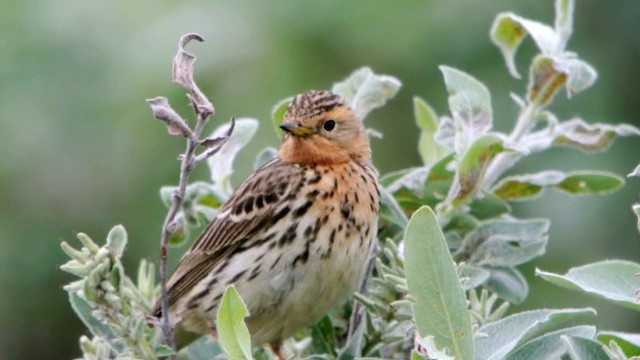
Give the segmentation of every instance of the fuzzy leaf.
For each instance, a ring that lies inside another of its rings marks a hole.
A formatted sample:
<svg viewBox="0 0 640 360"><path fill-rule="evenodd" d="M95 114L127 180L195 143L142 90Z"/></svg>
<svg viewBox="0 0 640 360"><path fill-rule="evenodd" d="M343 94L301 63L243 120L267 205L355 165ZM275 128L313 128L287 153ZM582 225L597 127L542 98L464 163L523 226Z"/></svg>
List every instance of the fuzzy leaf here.
<svg viewBox="0 0 640 360"><path fill-rule="evenodd" d="M271 112L272 123L277 134L278 138L283 139L283 131L280 127L280 125L284 120L284 115L289 105L293 98L292 96L287 98L279 101L273 108Z"/></svg>
<svg viewBox="0 0 640 360"><path fill-rule="evenodd" d="M620 346L626 356L630 357L635 356L640 356L640 333L631 333L608 331L604 331L599 333L598 334L597 338L602 344L607 344L611 341L615 341L616 344Z"/></svg>
<svg viewBox="0 0 640 360"><path fill-rule="evenodd" d="M592 316L596 315L595 310L588 308L582 309L545 309L530 311L526 311L514 314L492 323L482 326L476 331L475 346L475 354L474 359L479 360L495 360L502 359L514 349L518 346L556 327L562 323L580 316L588 315Z"/></svg>
<svg viewBox="0 0 640 360"><path fill-rule="evenodd" d="M585 90L593 85L597 79L598 75L596 70L590 65L582 60L570 58L557 61L557 67L564 68L568 78L566 86L567 94L569 98L576 94Z"/></svg>
<svg viewBox="0 0 640 360"><path fill-rule="evenodd" d="M580 119L573 119L560 124L554 131L554 135L551 139L553 145L562 145L580 149L589 152L594 152L604 150L610 145L616 136L640 136L640 130L633 126L626 124L613 125L605 124L588 124Z"/></svg>
<svg viewBox="0 0 640 360"><path fill-rule="evenodd" d="M472 232L465 237L465 246L475 248L469 261L472 264L510 267L522 264L544 253L548 237L549 221L545 219L519 220L514 219L493 220L482 223Z"/></svg>
<svg viewBox="0 0 640 360"><path fill-rule="evenodd" d="M614 191L624 185L624 179L612 173L598 172L577 172L568 175L562 182L554 186L554 188L568 192L575 195L594 194L606 194Z"/></svg>
<svg viewBox="0 0 640 360"><path fill-rule="evenodd" d="M117 225L111 229L107 236L106 245L115 258L120 259L122 255L127 244L127 234L125 228L121 225Z"/></svg>
<svg viewBox="0 0 640 360"><path fill-rule="evenodd" d="M629 177L640 177L640 164L638 164L634 170L626 176Z"/></svg>
<svg viewBox="0 0 640 360"><path fill-rule="evenodd" d="M427 104L424 100L418 97L413 98L415 120L418 127L421 131L418 145L418 149L424 165L430 167L449 153L449 151L435 140L435 134L438 129L438 119L436 114L432 107Z"/></svg>
<svg viewBox="0 0 640 360"><path fill-rule="evenodd" d="M504 267L493 267L485 266L484 268L490 271L490 275L487 284L489 289L497 294L503 299L515 304L520 304L526 299L529 290L527 281L520 271L514 268Z"/></svg>
<svg viewBox="0 0 640 360"><path fill-rule="evenodd" d="M603 348L602 344L596 341L584 337L563 335L562 338L567 348L567 352L572 360L583 360L587 359L592 360L610 360Z"/></svg>
<svg viewBox="0 0 640 360"><path fill-rule="evenodd" d="M333 324L329 316L325 316L323 319L311 327L311 347L314 353L325 354L331 354L335 356L336 340Z"/></svg>
<svg viewBox="0 0 640 360"><path fill-rule="evenodd" d="M255 170L261 167L274 158L278 155L278 150L272 147L265 147L258 155L254 163L254 170Z"/></svg>
<svg viewBox="0 0 640 360"><path fill-rule="evenodd" d="M347 341L345 347L341 350L339 356L338 354L337 360L354 360L360 358L362 353L362 346L364 334L365 325L365 321L361 321L355 330L351 335Z"/></svg>
<svg viewBox="0 0 640 360"><path fill-rule="evenodd" d="M472 197L480 186L487 166L494 157L505 149L501 138L493 134L486 134L474 141L460 160L458 164L457 177L457 181L450 194L453 198L453 203L463 203Z"/></svg>
<svg viewBox="0 0 640 360"><path fill-rule="evenodd" d="M483 193L482 195L475 199L470 204L470 214L479 220L483 220L497 217L503 214L508 214L511 210L510 205L498 197L490 193Z"/></svg>
<svg viewBox="0 0 640 360"><path fill-rule="evenodd" d="M219 342L223 349L230 359L252 359L251 342L249 332L244 321L248 314L247 308L233 285L227 288L223 296L217 313L216 322L216 328L219 338Z"/></svg>
<svg viewBox="0 0 640 360"><path fill-rule="evenodd" d="M507 66L511 75L520 80L520 76L517 71L514 58L517 50L523 40L527 35L531 35L533 39L542 53L549 54L555 53L560 41L555 31L550 27L541 23L523 18L510 12L498 14L493 23L490 33L492 42L499 47L504 57Z"/></svg>
<svg viewBox="0 0 640 360"><path fill-rule="evenodd" d="M455 125L456 132L455 145L455 152L459 155L463 154L472 143L477 139L488 132L492 126L492 108L490 94L486 86L471 76L459 70L444 66L439 66L440 70L443 74L447 90L449 93L449 106Z"/></svg>
<svg viewBox="0 0 640 360"><path fill-rule="evenodd" d="M615 174L602 172L577 172L566 174L559 171L551 170L538 173L521 175L506 177L492 189L493 194L503 199L511 201L516 200L524 200L533 198L541 194L545 188L550 187L576 195L605 194L616 190L624 184L624 180Z"/></svg>
<svg viewBox="0 0 640 360"><path fill-rule="evenodd" d="M102 337L109 340L115 337L110 327L95 318L92 314L94 308L85 300L73 292L69 292L69 301L72 308L76 314L84 324L91 332L95 336Z"/></svg>
<svg viewBox="0 0 640 360"><path fill-rule="evenodd" d="M246 118L235 120L235 129L229 138L217 153L208 158L207 161L211 174L212 181L223 196L227 197L232 193L233 189L230 183L230 178L233 173L233 162L237 154L253 137L258 127L258 121L254 119ZM210 137L215 138L221 137L228 133L231 124L227 123L217 128Z"/></svg>
<svg viewBox="0 0 640 360"><path fill-rule="evenodd" d="M573 20L575 4L573 0L555 0L555 19L554 28L559 38L557 49L561 50L565 49L568 41L573 31Z"/></svg>
<svg viewBox="0 0 640 360"><path fill-rule="evenodd" d="M568 350L567 345L563 340L563 336L573 336L591 339L595 336L596 329L592 326L578 326L564 329L549 333L532 340L513 351L506 358L506 360L527 359L560 359Z"/></svg>
<svg viewBox="0 0 640 360"><path fill-rule="evenodd" d="M219 356L224 354L223 350L220 347L219 342L215 341L212 337L207 335L201 337L197 340L186 347L180 350L180 359L219 359Z"/></svg>
<svg viewBox="0 0 640 360"><path fill-rule="evenodd" d="M539 55L534 59L530 68L529 83L527 95L528 101L541 107L545 107L549 104L559 88L566 83L568 75L563 69L559 69L554 58L546 55Z"/></svg>
<svg viewBox="0 0 640 360"><path fill-rule="evenodd" d="M353 72L346 80L334 84L332 88L332 92L340 96L345 100L360 119L364 120L369 112L384 105L387 101L395 96L398 92L401 86L401 82L396 78L388 75L377 75L369 67L363 67Z"/></svg>
<svg viewBox="0 0 640 360"><path fill-rule="evenodd" d="M416 300L413 305L416 327L421 337L432 336L438 348L448 348L453 356L459 359L470 359L473 354L473 347L470 317L467 311L466 298L457 274L457 271L433 211L427 207L422 207L413 214L406 229L404 254L407 283L411 296Z"/></svg>
<svg viewBox="0 0 640 360"><path fill-rule="evenodd" d="M537 268L535 274L550 282L563 287L571 289L576 289L602 297L620 305L633 309L640 310L640 304L636 301L634 292L640 287L640 277L636 275L640 272L640 264L633 262L621 260L606 260L570 269L565 275L561 275L542 271Z"/></svg>
<svg viewBox="0 0 640 360"><path fill-rule="evenodd" d="M559 171L551 170L547 170L539 173L511 176L505 178L498 183L491 191L497 196L505 200L522 200L534 198L541 194L544 188L557 184L566 178L565 174Z"/></svg>

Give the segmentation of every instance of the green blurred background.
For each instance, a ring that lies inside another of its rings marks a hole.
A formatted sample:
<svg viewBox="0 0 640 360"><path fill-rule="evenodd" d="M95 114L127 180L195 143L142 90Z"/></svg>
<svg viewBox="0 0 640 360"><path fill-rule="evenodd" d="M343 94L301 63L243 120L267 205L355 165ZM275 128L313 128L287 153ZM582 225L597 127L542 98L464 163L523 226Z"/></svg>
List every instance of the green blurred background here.
<svg viewBox="0 0 640 360"><path fill-rule="evenodd" d="M496 13L507 10L552 24L553 1L369 1L365 2L321 1L181 1L23 1L5 2L0 8L0 145L0 359L61 359L79 356L77 337L85 331L70 309L61 286L73 279L56 268L66 260L58 245L62 239L77 244L74 234L81 230L101 242L112 225L123 223L131 236L126 258L129 273L134 273L141 257L157 260L159 234L165 211L158 197L159 186L177 182L177 155L183 148L183 140L167 136L164 125L153 119L144 99L164 94L185 116L188 111L182 89L170 83L170 64L180 34L199 31L208 41L188 47L199 56L196 68L197 81L217 107L216 125L232 116L259 118L262 131L236 161L236 184L250 172L256 152L266 145L278 146L269 121L270 108L281 98L312 88L327 88L360 66L369 65L377 72L396 75L404 85L397 98L368 117L368 125L384 132L384 139L373 141L374 161L382 173L419 164L411 98L420 94L442 114L446 112L446 93L437 65L446 64L473 74L492 90L496 129L510 130L517 112L508 92L522 94L526 84L509 77L499 51L489 42L488 31ZM627 122L639 126L640 98L640 2L632 0L609 1L577 1L575 35L569 45L600 72L596 87L568 101L563 93L552 107L562 119L580 115L589 122ZM640 180L631 179L623 189L608 197L571 197L550 191L534 202L514 206L518 217L551 217L552 227L547 254L522 270L530 277L535 266L560 273L573 266L607 258L621 258L640 261L640 241L629 205L639 200ZM563 148L525 160L514 172L532 172L543 169L599 169L627 175L640 159L640 139L628 138L618 140L607 153L590 156ZM640 331L639 314L531 278L530 296L524 304L511 307L514 312L529 308L595 306L600 314L594 322L604 328ZM517 59L518 68L524 73L536 48L528 39ZM208 175L203 166L192 179L204 179ZM185 249L171 252L174 262Z"/></svg>

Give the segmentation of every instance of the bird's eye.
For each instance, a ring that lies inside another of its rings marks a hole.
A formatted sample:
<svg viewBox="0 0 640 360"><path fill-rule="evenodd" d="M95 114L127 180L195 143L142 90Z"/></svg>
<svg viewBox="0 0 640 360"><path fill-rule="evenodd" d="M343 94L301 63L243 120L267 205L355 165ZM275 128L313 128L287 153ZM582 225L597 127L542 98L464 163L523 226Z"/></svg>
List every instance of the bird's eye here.
<svg viewBox="0 0 640 360"><path fill-rule="evenodd" d="M336 124L334 120L327 120L323 125L324 130L328 131L332 131L335 127Z"/></svg>

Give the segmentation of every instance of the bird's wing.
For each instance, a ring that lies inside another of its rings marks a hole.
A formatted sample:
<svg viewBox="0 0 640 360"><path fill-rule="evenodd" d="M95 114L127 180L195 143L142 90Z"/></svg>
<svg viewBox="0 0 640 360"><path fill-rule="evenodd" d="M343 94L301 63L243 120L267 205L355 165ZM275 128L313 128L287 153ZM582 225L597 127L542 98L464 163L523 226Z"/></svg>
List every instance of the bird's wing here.
<svg viewBox="0 0 640 360"><path fill-rule="evenodd" d="M190 250L184 255L168 282L168 289L169 305L173 304L195 286L223 259L235 249L247 240L259 235L269 228L281 202L294 189L301 176L292 176L295 170L292 165L276 158L257 170L239 186L220 210L219 215L214 219L197 239ZM157 304L154 314L159 315L160 311Z"/></svg>

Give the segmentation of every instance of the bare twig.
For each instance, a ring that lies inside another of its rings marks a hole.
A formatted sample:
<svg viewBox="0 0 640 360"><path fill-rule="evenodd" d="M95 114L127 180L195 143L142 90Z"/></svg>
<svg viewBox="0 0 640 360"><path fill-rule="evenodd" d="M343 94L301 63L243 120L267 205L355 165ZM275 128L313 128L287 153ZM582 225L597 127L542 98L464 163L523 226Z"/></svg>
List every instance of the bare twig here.
<svg viewBox="0 0 640 360"><path fill-rule="evenodd" d="M172 72L174 81L188 90L187 96L196 116L196 123L193 129L173 110L166 99L162 97L147 100L152 109L154 117L165 122L169 129L169 134L185 136L187 141L185 152L179 158L181 162L179 184L173 195L170 207L165 219L161 235L160 258L160 267L161 297L160 302L162 317L162 329L166 344L175 349L175 342L173 336L173 331L169 318L169 305L167 293L167 247L169 238L174 234L178 226L176 218L182 206L189 176L196 164L219 151L222 146L231 135L234 123L234 119L226 135L219 138L208 138L201 141L201 135L207 121L214 113L213 105L197 86L193 79L193 73L196 57L183 49L192 40L205 41L199 34L186 34L180 39L177 53L173 60ZM201 153L196 155L196 151L199 146L207 148Z"/></svg>

